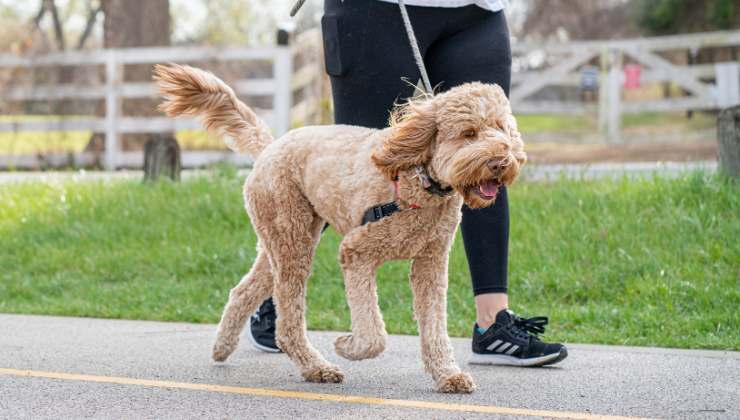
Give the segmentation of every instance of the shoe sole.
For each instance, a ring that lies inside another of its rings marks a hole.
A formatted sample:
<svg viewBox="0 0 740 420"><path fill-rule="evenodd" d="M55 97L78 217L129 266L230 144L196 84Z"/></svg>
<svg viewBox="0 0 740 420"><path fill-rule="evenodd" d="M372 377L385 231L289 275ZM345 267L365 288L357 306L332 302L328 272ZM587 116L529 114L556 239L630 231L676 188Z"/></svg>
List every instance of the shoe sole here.
<svg viewBox="0 0 740 420"><path fill-rule="evenodd" d="M251 329L249 329L246 335L248 336L249 340L251 343L255 348L264 352L273 353L283 353L281 352L283 351L278 348L273 348L265 346L257 342L253 335L251 331Z"/></svg>
<svg viewBox="0 0 740 420"><path fill-rule="evenodd" d="M557 363L565 359L568 355L567 349L563 347L560 352L534 358L523 359L512 356L496 354L483 354L473 353L469 361L469 364L483 365L504 365L509 366L532 367L549 365Z"/></svg>

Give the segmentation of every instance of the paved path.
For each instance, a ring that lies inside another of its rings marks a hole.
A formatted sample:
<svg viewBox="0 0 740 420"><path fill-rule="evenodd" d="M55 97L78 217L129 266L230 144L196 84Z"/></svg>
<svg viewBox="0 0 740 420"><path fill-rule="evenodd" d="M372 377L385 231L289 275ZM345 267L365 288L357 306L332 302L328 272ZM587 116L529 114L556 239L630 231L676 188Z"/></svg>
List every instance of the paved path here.
<svg viewBox="0 0 740 420"><path fill-rule="evenodd" d="M542 165L532 164L525 166L521 179L533 181L541 181L556 180L563 177L569 179L594 179L607 177L616 178L623 176L650 176L656 174L668 177L674 177L687 172L701 170L711 173L716 171L717 163L713 161L700 161L696 162L645 162L574 164L546 164ZM80 170L82 171L53 172L0 172L0 184L38 181L50 183L64 181L140 180L143 176L143 172L135 170L125 170L113 172ZM184 170L183 178L197 176L209 173L209 170ZM239 176L246 176L248 169L239 170Z"/></svg>
<svg viewBox="0 0 740 420"><path fill-rule="evenodd" d="M212 363L208 354L215 329L212 325L9 315L0 315L0 419L48 418L355 418L570 418L593 419L611 416L667 418L740 418L740 353L578 345L570 345L570 357L557 367L539 368L475 367L465 365L468 355L468 340L454 339L457 356L465 370L472 372L479 388L473 395L444 395L434 392L430 378L420 368L418 337L391 336L388 350L377 359L359 362L344 361L330 350L337 333L310 332L311 339L327 358L341 366L348 378L344 384L309 384L301 379L285 355L256 352L246 340L226 364Z"/></svg>

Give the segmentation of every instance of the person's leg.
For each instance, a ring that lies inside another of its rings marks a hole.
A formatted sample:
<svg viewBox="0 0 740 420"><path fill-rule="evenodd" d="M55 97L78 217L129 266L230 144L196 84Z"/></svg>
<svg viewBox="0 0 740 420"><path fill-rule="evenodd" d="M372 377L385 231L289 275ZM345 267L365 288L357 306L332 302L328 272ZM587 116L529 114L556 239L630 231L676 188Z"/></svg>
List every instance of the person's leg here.
<svg viewBox="0 0 740 420"><path fill-rule="evenodd" d="M425 58L432 83L442 91L467 82L476 81L499 84L508 96L511 71L511 56L508 30L503 12L488 12L473 6L466 8L468 13L457 22L452 22L452 31L457 24L462 28L432 45ZM484 209L473 209L463 206L461 228L475 296L478 326L486 328L495 322L496 314L502 310L508 308L507 285L509 221L507 189L501 188L494 205Z"/></svg>

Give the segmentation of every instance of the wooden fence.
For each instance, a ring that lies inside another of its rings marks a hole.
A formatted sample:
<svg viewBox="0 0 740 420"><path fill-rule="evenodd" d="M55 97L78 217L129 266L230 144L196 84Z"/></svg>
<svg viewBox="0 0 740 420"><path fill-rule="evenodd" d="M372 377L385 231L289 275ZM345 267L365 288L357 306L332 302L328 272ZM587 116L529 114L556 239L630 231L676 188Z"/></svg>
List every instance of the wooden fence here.
<svg viewBox="0 0 740 420"><path fill-rule="evenodd" d="M512 46L514 58L526 67L527 63L538 58L550 65L543 65L534 71L514 72L512 77L511 102L515 113L576 113L599 112L599 126L611 142L619 142L621 118L622 113L660 112L690 110L715 110L740 103L740 64L735 56L724 62L693 65L677 65L662 56L666 52L684 52L694 54L702 48L715 47L740 47L740 31L729 31L673 36L605 41L574 42L548 45L519 43ZM647 101L625 101L623 97L625 77L624 65L627 59L642 68L639 77L639 83L672 82L684 90L687 96ZM596 105L581 101L557 101L537 100L533 98L545 87L578 86L583 82L583 66L595 62L598 73L598 101Z"/></svg>
<svg viewBox="0 0 740 420"><path fill-rule="evenodd" d="M515 113L598 113L600 129L611 142L619 142L621 114L651 111L713 110L740 103L740 65L736 59L712 64L680 65L666 58L663 54L678 51L695 52L708 47L740 47L740 30L686 35L612 41L576 42L549 45L518 43L513 44L514 64L511 98ZM33 57L0 54L0 68L28 68L48 66L103 65L105 69L105 84L100 86L48 85L11 89L3 95L3 99L17 101L79 99L105 99L105 118L62 119L51 121L0 121L0 132L31 132L88 130L105 133L104 166L108 169L123 167L140 167L143 161L142 152L121 152L118 141L122 133L166 132L201 128L195 120L172 120L164 117L138 118L122 116L120 110L123 98L157 97L153 83L123 83L123 65L175 62L266 60L272 62L272 76L268 78L245 78L232 83L237 93L272 97L272 109L257 109L279 136L289 129L293 122L315 122L320 111L322 70L320 34L316 29L297 36L291 45L259 48L225 48L179 47L69 52ZM628 61L641 65L640 84L670 81L684 90L685 96L645 101L624 100L625 65ZM583 83L583 68L588 64L597 70L598 102L542 99L541 93L549 88L576 88ZM222 151L183 151L183 166L200 166L219 161L229 161L239 164L248 163L248 158ZM49 166L69 165L70 157L66 155L42 156L0 156L0 167L37 167L42 163ZM72 156L75 165L91 164L96 157L88 152ZM532 66L538 55L542 65ZM303 98L294 104L295 97Z"/></svg>
<svg viewBox="0 0 740 420"><path fill-rule="evenodd" d="M92 131L105 133L105 144L103 160L105 169L112 170L119 167L140 167L143 163L143 152L121 152L119 140L122 133L161 133L202 128L196 119L171 119L164 116L144 118L123 116L120 112L123 98L157 98L156 86L152 82L139 83L123 82L124 65L178 62L189 63L257 60L272 62L272 76L268 78L244 78L231 83L237 94L272 97L272 109L256 109L278 136L290 129L292 120L313 121L319 111L320 96L316 92L300 93L317 87L321 82L321 66L319 62L319 30L311 30L297 36L289 45L255 48L176 47L152 48L114 49L57 53L40 56L25 57L8 54L0 54L0 68L101 65L105 68L104 84L96 86L62 85L41 85L12 88L3 93L2 98L9 101L58 100L105 100L105 116L101 118L63 118L52 120L0 121L0 132ZM92 153L81 153L73 155L43 155L0 156L0 167L27 167L77 165L90 165L97 159ZM219 161L229 161L239 164L248 162L249 158L224 151L186 151L182 155L183 166L200 166ZM303 98L299 103L293 103L293 97ZM300 68L293 68L295 63L301 63Z"/></svg>

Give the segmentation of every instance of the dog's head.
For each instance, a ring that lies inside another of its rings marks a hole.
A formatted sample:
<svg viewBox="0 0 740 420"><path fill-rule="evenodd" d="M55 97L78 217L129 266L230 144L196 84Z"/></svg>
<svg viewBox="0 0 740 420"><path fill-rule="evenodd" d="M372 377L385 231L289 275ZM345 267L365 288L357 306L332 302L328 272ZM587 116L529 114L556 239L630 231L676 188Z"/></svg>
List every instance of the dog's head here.
<svg viewBox="0 0 740 420"><path fill-rule="evenodd" d="M426 166L431 176L443 184L449 185L462 195L467 205L474 208L487 207L494 202L500 186L511 184L517 176L526 159L520 134L508 100L499 85L476 83L463 84L437 96L411 100L395 109L391 117L391 134L373 155L373 161L386 176L392 179L398 172L422 165Z"/></svg>

